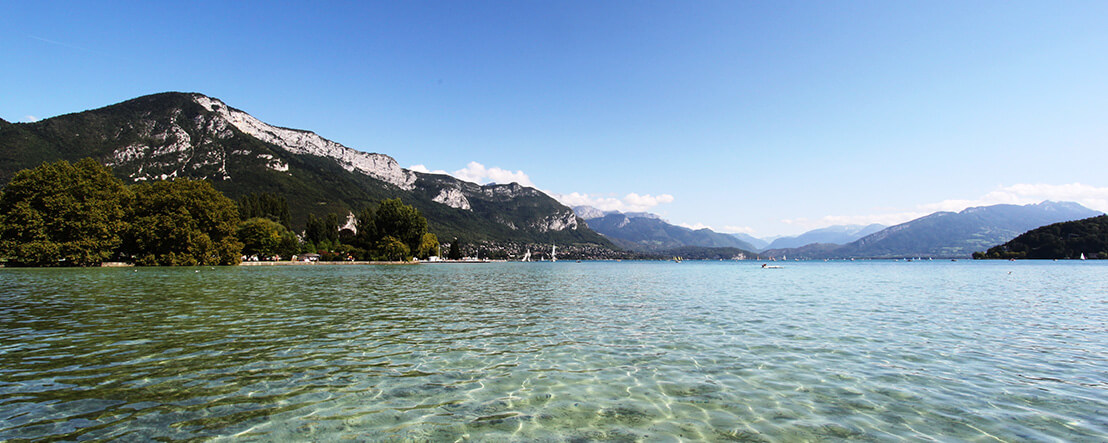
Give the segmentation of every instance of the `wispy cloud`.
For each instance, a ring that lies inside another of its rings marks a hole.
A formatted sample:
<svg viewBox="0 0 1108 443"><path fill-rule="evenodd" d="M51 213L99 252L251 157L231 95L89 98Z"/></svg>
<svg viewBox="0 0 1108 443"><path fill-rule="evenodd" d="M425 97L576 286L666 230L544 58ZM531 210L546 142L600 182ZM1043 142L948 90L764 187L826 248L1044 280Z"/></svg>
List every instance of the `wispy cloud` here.
<svg viewBox="0 0 1108 443"><path fill-rule="evenodd" d="M694 230L707 229L715 230L712 226L697 222L692 224L688 223L676 223L677 226L679 226Z"/></svg>
<svg viewBox="0 0 1108 443"><path fill-rule="evenodd" d="M560 202L568 206L591 206L604 211L637 212L645 212L661 204L674 202L674 196L667 194L652 195L648 194L629 193L621 197L611 195L593 194L574 192L565 194L543 191ZM505 184L514 182L522 185L542 190L533 183L528 175L520 170L513 171L497 167L488 167L476 161L471 161L465 168L450 172L443 170L431 170L423 164L411 165L408 169L416 172L449 175L462 180L481 184L492 183Z"/></svg>
<svg viewBox="0 0 1108 443"><path fill-rule="evenodd" d="M496 167L488 167L475 161L471 161L465 168L450 172L443 170L429 170L425 165L419 164L410 166L408 169L416 172L449 175L462 180L480 184L494 183L501 184L517 183L524 186L535 187L529 176L520 170L512 171Z"/></svg>
<svg viewBox="0 0 1108 443"><path fill-rule="evenodd" d="M910 211L900 212L858 215L829 215L814 219L805 218L783 219L781 222L788 225L797 226L808 230L821 228L836 225L867 225L876 223L889 226L900 224L929 214L929 212Z"/></svg>
<svg viewBox="0 0 1108 443"><path fill-rule="evenodd" d="M40 119L38 117L31 115L25 115L23 119L24 122L31 123L36 122Z"/></svg>
<svg viewBox="0 0 1108 443"><path fill-rule="evenodd" d="M91 49L63 42L32 35L28 35L29 38L42 42L83 52L100 56L109 57L115 59L121 59L120 57Z"/></svg>
<svg viewBox="0 0 1108 443"><path fill-rule="evenodd" d="M408 167L409 170L422 173L437 174L447 175L451 175L450 173L444 170L429 170L426 166L421 164L416 164L418 165L413 165Z"/></svg>
<svg viewBox="0 0 1108 443"><path fill-rule="evenodd" d="M968 200L946 200L941 202L920 206L921 209L932 211L958 211L970 207L1000 204L1025 204L1038 203L1045 200L1062 201L1073 201L1095 210L1108 212L1108 187L1098 187L1076 183L1059 185L1047 184L1018 184L997 189L978 199Z"/></svg>
<svg viewBox="0 0 1108 443"><path fill-rule="evenodd" d="M1059 185L1047 184L1018 184L999 188L977 199L954 199L918 205L910 210L860 215L829 215L815 219L801 218L780 220L785 224L802 227L806 229L813 229L835 225L855 224L860 225L876 223L887 225L897 225L936 212L944 211L957 212L972 207L1006 204L1022 205L1038 203L1047 200L1076 202L1091 209L1108 213L1108 187L1099 187L1077 183Z"/></svg>
<svg viewBox="0 0 1108 443"><path fill-rule="evenodd" d="M529 176L520 170L512 171L496 167L487 167L480 163L472 161L464 168L453 172L452 175L462 180L478 183L495 183L500 184L517 183L524 186L535 187Z"/></svg>
<svg viewBox="0 0 1108 443"><path fill-rule="evenodd" d="M674 202L674 196L667 194L661 194L657 195L630 193L622 197L609 196L574 192L567 194L550 193L551 196L568 206L591 206L604 211L637 212L645 212L658 205Z"/></svg>

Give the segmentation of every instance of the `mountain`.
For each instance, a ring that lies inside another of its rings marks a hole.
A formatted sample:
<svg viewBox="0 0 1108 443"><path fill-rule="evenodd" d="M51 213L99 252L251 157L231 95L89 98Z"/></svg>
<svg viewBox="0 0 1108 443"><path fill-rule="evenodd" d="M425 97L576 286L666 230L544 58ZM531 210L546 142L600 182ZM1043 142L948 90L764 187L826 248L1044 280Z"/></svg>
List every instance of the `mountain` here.
<svg viewBox="0 0 1108 443"><path fill-rule="evenodd" d="M1095 217L1047 225L1027 232L1004 244L990 248L986 253L975 252L973 258L986 258L1001 259L1016 258L1039 259L1078 259L1084 255L1090 258L1108 258L1108 214Z"/></svg>
<svg viewBox="0 0 1108 443"><path fill-rule="evenodd" d="M743 233L734 233L729 235L731 235L737 238L741 241L745 242L755 247L754 251L758 251L766 249L769 245L771 243L763 239L757 238L751 235Z"/></svg>
<svg viewBox="0 0 1108 443"><path fill-rule="evenodd" d="M467 241L576 244L612 247L610 241L589 229L572 210L536 189L513 184L484 186L443 175L419 173L402 168L388 155L357 151L308 131L271 126L216 99L201 94L170 92L146 96L98 109L60 116L32 123L0 123L0 183L6 183L18 170L61 159L75 161L88 156L112 167L115 174L127 183L181 177L207 180L231 198L264 191L287 197L294 227L303 227L308 214L338 213L344 216L387 198L399 198L420 210L429 221L429 229L445 241L457 236Z"/></svg>
<svg viewBox="0 0 1108 443"><path fill-rule="evenodd" d="M972 253L1011 240L1021 233L1045 225L1095 216L1101 213L1072 202L1046 202L1021 206L1013 205L1000 205L968 208L959 212L939 212L898 225L887 228L840 247L803 255L799 249L781 249L765 251L765 255L774 256L789 255L797 257L823 258L848 257L886 258L903 257L946 257L955 258L970 257Z"/></svg>
<svg viewBox="0 0 1108 443"><path fill-rule="evenodd" d="M708 229L695 230L670 224L654 214L644 213L621 213L617 211L602 212L586 206L574 208L578 215L585 219L590 228L604 235L618 245L627 249L644 252L659 252L689 246L716 248L734 248L750 251L756 249L751 245L730 235L717 233Z"/></svg>
<svg viewBox="0 0 1108 443"><path fill-rule="evenodd" d="M867 226L857 225L839 225L812 230L795 237L781 237L772 241L765 249L776 249L797 248L805 245L817 243L843 245L880 231L887 227L879 224L872 224Z"/></svg>
<svg viewBox="0 0 1108 443"><path fill-rule="evenodd" d="M594 207L588 206L574 206L572 208L577 215L583 219L587 220L589 219L600 218L613 212L614 211L603 211Z"/></svg>

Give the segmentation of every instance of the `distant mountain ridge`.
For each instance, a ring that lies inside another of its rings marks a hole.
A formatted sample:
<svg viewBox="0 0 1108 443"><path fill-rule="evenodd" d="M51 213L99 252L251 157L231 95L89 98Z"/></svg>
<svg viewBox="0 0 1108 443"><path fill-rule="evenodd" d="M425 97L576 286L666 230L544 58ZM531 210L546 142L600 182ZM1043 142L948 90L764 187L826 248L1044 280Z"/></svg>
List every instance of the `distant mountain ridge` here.
<svg viewBox="0 0 1108 443"><path fill-rule="evenodd" d="M729 234L751 245L756 248L755 251L760 251L765 249L769 246L770 242L760 238L755 237L749 234L743 233L733 233Z"/></svg>
<svg viewBox="0 0 1108 443"><path fill-rule="evenodd" d="M622 213L618 211L601 211L588 206L578 206L573 208L576 213L585 220L589 228L605 236L618 245L627 249L643 252L659 252L684 247L735 248L750 252L756 249L748 243L728 234L717 233L709 229L695 230L671 224L663 220L658 215L647 213Z"/></svg>
<svg viewBox="0 0 1108 443"><path fill-rule="evenodd" d="M993 245L1004 243L1029 230L1049 224L1091 217L1102 214L1073 202L1059 202L1045 201L1038 204L1022 205L998 205L968 208L959 212L939 212L879 231L837 248L824 245L809 245L805 247L767 250L764 254L778 257L783 255L812 258L885 258L908 257L969 258L974 251L982 251Z"/></svg>
<svg viewBox="0 0 1108 443"><path fill-rule="evenodd" d="M458 235L468 241L525 242L613 246L608 240L584 226L583 221L569 208L536 189L513 184L483 186L444 175L426 174L401 168L391 156L354 150L309 131L272 126L217 99L200 94L171 92L145 96L93 110L59 116L32 123L0 123L0 183L6 183L16 171L51 161L90 157L112 167L115 175L128 182L184 177L210 180L218 190L233 198L259 192L275 193L287 197L294 226L302 226L308 214L332 212L348 214L387 198L399 198L419 209L428 220L430 229L446 240Z"/></svg>
<svg viewBox="0 0 1108 443"><path fill-rule="evenodd" d="M870 225L838 225L812 230L795 237L782 237L774 240L764 249L777 249L796 248L815 243L843 245L860 239L871 234L878 232L887 227L878 223Z"/></svg>

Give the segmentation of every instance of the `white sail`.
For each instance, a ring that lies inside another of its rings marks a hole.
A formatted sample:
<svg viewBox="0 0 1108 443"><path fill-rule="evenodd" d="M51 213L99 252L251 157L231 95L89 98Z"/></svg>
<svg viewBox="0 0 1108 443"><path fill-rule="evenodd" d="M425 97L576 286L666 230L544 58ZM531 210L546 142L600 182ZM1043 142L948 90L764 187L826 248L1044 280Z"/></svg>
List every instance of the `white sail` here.
<svg viewBox="0 0 1108 443"><path fill-rule="evenodd" d="M525 254L520 261L527 262L531 261L531 251L528 249Z"/></svg>
<svg viewBox="0 0 1108 443"><path fill-rule="evenodd" d="M1086 258L1084 254L1082 252L1080 255L1080 260L1086 260Z"/></svg>
<svg viewBox="0 0 1108 443"><path fill-rule="evenodd" d="M557 261L556 254L556 245L555 245L553 246L552 247L551 256L551 260L552 262L556 262Z"/></svg>

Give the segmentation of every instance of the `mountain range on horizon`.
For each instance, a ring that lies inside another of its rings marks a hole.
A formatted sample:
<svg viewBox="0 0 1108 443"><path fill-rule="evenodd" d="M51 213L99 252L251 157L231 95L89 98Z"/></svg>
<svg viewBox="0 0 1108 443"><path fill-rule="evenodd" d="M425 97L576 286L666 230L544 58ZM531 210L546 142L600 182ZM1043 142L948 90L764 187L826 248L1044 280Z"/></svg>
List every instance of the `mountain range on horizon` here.
<svg viewBox="0 0 1108 443"><path fill-rule="evenodd" d="M1097 216L1103 214L1073 202L1045 201L1037 204L1019 205L1002 204L968 208L958 212L938 212L881 230L844 245L816 243L794 248L762 250L763 255L771 257L790 256L800 258L895 258L904 257L969 258L975 252L979 252L1009 241L1023 233L1042 226Z"/></svg>
<svg viewBox="0 0 1108 443"><path fill-rule="evenodd" d="M901 257L910 256L963 257L1005 242L1029 230L1048 224L1096 216L1101 213L1070 202L1045 202L1026 206L1004 205L971 208L958 212L939 212L895 226L835 226L813 230L794 237L760 239L744 234L728 234L673 225L654 213L605 211L589 207L568 207L539 190L514 183L478 185L447 175L413 171L400 167L391 156L352 149L308 131L272 126L204 94L169 92L140 97L98 109L62 115L30 123L12 123L0 119L0 183L6 183L16 171L59 160L75 161L88 156L110 167L125 183L181 177L207 180L232 199L255 193L273 193L287 198L294 227L302 227L309 214L337 213L345 216L387 198L399 198L419 209L428 220L429 228L447 242L450 238L503 243L577 245L607 249L618 248L656 254L680 248L721 248L743 253L816 258L841 257Z"/></svg>
<svg viewBox="0 0 1108 443"><path fill-rule="evenodd" d="M1027 231L1048 224L1081 219L1102 214L1076 203L1045 201L1037 204L1019 205L997 205L969 208L959 212L937 212L890 228L879 224L863 225L839 225L815 229L793 237L776 237L771 242L745 234L724 234L705 229L694 230L671 224L654 214L603 211L587 206L578 206L573 209L595 230L625 248L641 251L661 251L686 246L713 247L732 247L754 252L767 257L824 258L868 258L923 257L963 258L1010 240ZM740 243L731 244L720 237L730 236Z"/></svg>
<svg viewBox="0 0 1108 443"><path fill-rule="evenodd" d="M683 247L730 248L740 249L752 254L756 248L750 244L728 234L717 233L709 229L700 229L696 230L668 223L656 214L637 212L624 213L617 211L602 211L589 206L577 206L573 208L577 215L584 219L590 228L603 235L619 246L633 251L659 253Z"/></svg>
<svg viewBox="0 0 1108 443"><path fill-rule="evenodd" d="M837 225L811 230L797 236L778 237L762 248L762 250L795 248L817 243L830 244L846 244L882 230L888 226L878 224L868 225Z"/></svg>

